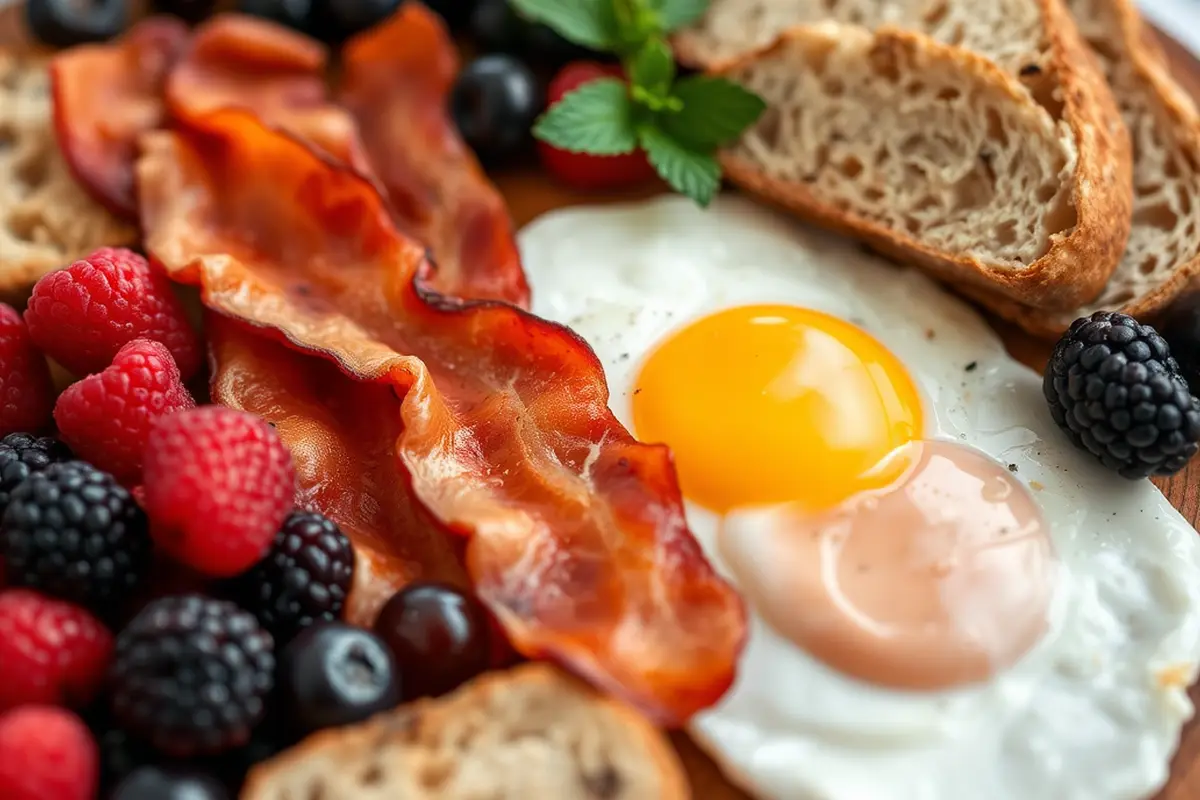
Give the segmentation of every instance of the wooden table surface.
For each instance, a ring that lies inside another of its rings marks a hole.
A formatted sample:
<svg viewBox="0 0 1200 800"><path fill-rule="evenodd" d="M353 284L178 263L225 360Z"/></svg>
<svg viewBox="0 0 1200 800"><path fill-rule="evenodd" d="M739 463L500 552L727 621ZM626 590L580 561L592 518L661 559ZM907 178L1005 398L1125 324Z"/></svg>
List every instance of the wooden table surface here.
<svg viewBox="0 0 1200 800"><path fill-rule="evenodd" d="M645 190L599 196L571 192L553 184L535 170L499 174L494 176L509 204L516 225L523 225L544 212L572 205L640 199L654 192ZM1186 727L1172 766L1169 782L1154 800L1200 800L1200 722L1199 718ZM748 796L725 780L714 763L683 734L677 734L674 738L692 781L696 800L749 800ZM1194 526L1200 518L1200 459L1196 459L1183 474L1157 483L1169 499ZM1163 46L1171 60L1176 77L1200 102L1200 62L1179 44L1163 36ZM1047 344L1011 331L1010 327L1000 322L997 326L1014 356L1039 370L1050 350ZM24 43L19 14L12 6L0 9L0 46ZM1189 691L1194 704L1200 707L1200 687L1199 683Z"/></svg>

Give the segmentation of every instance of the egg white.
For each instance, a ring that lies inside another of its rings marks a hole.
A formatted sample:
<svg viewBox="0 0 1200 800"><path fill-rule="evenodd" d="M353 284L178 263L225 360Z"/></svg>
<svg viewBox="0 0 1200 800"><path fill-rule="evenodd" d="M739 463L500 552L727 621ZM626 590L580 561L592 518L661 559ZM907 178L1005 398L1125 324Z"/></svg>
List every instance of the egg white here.
<svg viewBox="0 0 1200 800"><path fill-rule="evenodd" d="M993 331L972 309L914 271L894 267L849 243L802 227L743 199L722 196L707 212L676 196L641 203L557 211L524 228L519 240L537 314L570 325L590 343L606 368L613 412L629 426L629 398L640 362L668 332L691 320L726 307L762 302L797 304L839 316L875 335L903 362L925 396L927 437L952 438L982 450L1004 464L1032 489L1050 525L1061 568L1049 634L1024 660L985 683L953 691L915 693L886 690L841 675L778 636L751 609L751 630L736 684L717 706L695 717L690 730L735 781L762 798L785 800L1111 800L1149 797L1164 781L1182 724L1193 712L1186 693L1200 663L1200 537L1151 483L1121 480L1072 446L1050 420L1038 375L1010 357ZM688 521L716 568L731 578L714 545L719 518L689 503Z"/></svg>

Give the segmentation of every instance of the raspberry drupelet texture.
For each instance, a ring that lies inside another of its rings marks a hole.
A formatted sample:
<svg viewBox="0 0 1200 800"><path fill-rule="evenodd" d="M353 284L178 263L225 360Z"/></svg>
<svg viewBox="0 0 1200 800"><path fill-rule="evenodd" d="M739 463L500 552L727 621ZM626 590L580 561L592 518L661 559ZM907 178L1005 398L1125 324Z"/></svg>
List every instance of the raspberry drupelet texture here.
<svg viewBox="0 0 1200 800"><path fill-rule="evenodd" d="M49 704L81 707L90 701L101 685L112 654L113 642L111 634L103 624L83 608L24 589L8 589L0 593L0 711L27 704Z"/></svg>
<svg viewBox="0 0 1200 800"><path fill-rule="evenodd" d="M12 491L32 474L43 471L52 464L73 459L73 455L69 448L60 441L51 437L39 437L24 433L11 433L0 439L0 517L8 504Z"/></svg>
<svg viewBox="0 0 1200 800"><path fill-rule="evenodd" d="M148 573L153 553L145 515L127 490L108 475L81 461L71 461L53 465L22 483L13 492L0 524L0 550L9 584L32 588L79 604L103 615L111 612L135 592Z"/></svg>
<svg viewBox="0 0 1200 800"><path fill-rule="evenodd" d="M338 619L353 579L354 555L350 541L333 521L315 512L297 511L291 514L276 534L270 552L247 572L235 579L232 589L243 607L252 611L280 645L286 643L300 630L317 622Z"/></svg>
<svg viewBox="0 0 1200 800"><path fill-rule="evenodd" d="M1077 446L1094 454L1105 466L1130 479L1174 474L1183 468L1200 447L1200 401L1193 397L1165 341L1153 328L1121 313L1101 311L1075 321L1056 345L1044 373L1043 388L1053 419Z"/></svg>
<svg viewBox="0 0 1200 800"><path fill-rule="evenodd" d="M176 560L199 571L218 577L230 577L246 570L263 557L294 503L296 480L291 455L273 428L256 416L218 406L209 406L161 417L150 432L145 453L144 506L153 523L152 534L159 546Z"/></svg>
<svg viewBox="0 0 1200 800"><path fill-rule="evenodd" d="M96 795L98 776L97 748L86 725L71 711L51 706L29 705L0 715L0 796L6 800L93 800Z"/></svg>
<svg viewBox="0 0 1200 800"><path fill-rule="evenodd" d="M81 458L110 473L126 486L141 483L143 453L151 427L159 417L195 407L194 400L182 384L179 371L168 349L160 342L138 338L121 348L110 366L98 373L84 378L63 391L55 406L54 415L61 436Z"/></svg>
<svg viewBox="0 0 1200 800"><path fill-rule="evenodd" d="M50 424L50 414L54 401L54 393L47 362L34 346L21 315L10 306L0 303L0 435L24 431L37 432Z"/></svg>
<svg viewBox="0 0 1200 800"><path fill-rule="evenodd" d="M152 600L118 635L114 659L108 676L112 716L125 729L169 756L181 758L220 753L247 743L253 728L265 715L267 698L273 688L275 663L272 637L259 625L255 617L229 602L196 595L183 595Z"/></svg>
<svg viewBox="0 0 1200 800"><path fill-rule="evenodd" d="M185 381L199 368L202 350L197 335L188 323L183 308L166 277L153 271L145 258L122 248L103 248L64 269L48 274L36 284L24 314L34 343L74 374L83 375L99 372L107 367L122 347L138 337L160 342L169 349Z"/></svg>

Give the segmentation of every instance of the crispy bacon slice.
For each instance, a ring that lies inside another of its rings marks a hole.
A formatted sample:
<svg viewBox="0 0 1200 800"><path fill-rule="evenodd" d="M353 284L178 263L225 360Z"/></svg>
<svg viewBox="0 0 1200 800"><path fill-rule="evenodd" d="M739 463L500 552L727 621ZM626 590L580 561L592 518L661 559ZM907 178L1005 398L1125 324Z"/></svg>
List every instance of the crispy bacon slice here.
<svg viewBox="0 0 1200 800"><path fill-rule="evenodd" d="M131 221L139 216L134 193L133 169L139 134L160 126L163 116L162 87L169 70L188 40L188 28L176 18L163 16L142 20L120 39L110 43L78 46L62 51L52 59L50 69L54 124L59 147L74 177L89 194L115 214Z"/></svg>
<svg viewBox="0 0 1200 800"><path fill-rule="evenodd" d="M505 203L459 136L447 114L448 96L458 71L458 57L441 19L418 3L406 3L391 19L351 40L343 50L343 70L339 98L356 119L374 170L384 187L398 227L431 247L439 270L431 277L431 288L445 294L503 300L525 307L529 294Z"/></svg>
<svg viewBox="0 0 1200 800"><path fill-rule="evenodd" d="M355 120L345 110L330 101L326 84L327 50L315 40L270 22L245 15L229 13L217 16L197 29L186 54L171 72L164 93L170 115L186 119L223 107L242 107L253 111L269 125L278 126L298 135L366 175L372 171L358 136Z"/></svg>
<svg viewBox="0 0 1200 800"><path fill-rule="evenodd" d="M505 304L448 299L421 285L427 271L423 248L396 231L386 204L370 182L241 111L225 109L145 137L138 173L147 249L176 280L199 285L207 307L332 362L354 380L383 385L397 397L392 411L375 404L343 411L306 408L306 415L330 420L357 413L382 436L395 437L396 485L369 492L374 499L408 491L443 529L467 536L465 562L472 584L522 653L557 658L608 690L622 694L665 722L679 722L717 699L730 684L746 628L741 598L711 568L685 524L675 473L665 448L636 443L609 412L603 371L590 349L570 331ZM390 529L389 549L414 532ZM338 440L355 447L360 439L349 434ZM257 391L252 381L237 394ZM375 419L386 412L400 421ZM283 393L302 390L285 383Z"/></svg>
<svg viewBox="0 0 1200 800"><path fill-rule="evenodd" d="M356 557L355 581L345 614L352 623L370 625L382 603L412 579L433 579L464 586L470 585L453 544L405 487L409 480L394 452L402 431L399 399L387 383L358 381L341 372L333 362L309 356L275 342L233 320L209 312L205 321L215 368L210 387L214 401L258 415L271 422L292 451L299 483L298 506L317 509L338 523L353 541Z"/></svg>

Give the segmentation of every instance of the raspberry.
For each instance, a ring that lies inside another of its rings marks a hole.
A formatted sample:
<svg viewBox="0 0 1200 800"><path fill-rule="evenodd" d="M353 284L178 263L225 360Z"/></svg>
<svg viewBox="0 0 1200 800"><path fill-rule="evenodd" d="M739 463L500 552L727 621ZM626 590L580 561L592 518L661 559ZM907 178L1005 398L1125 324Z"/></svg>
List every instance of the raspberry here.
<svg viewBox="0 0 1200 800"><path fill-rule="evenodd" d="M0 517L8 504L12 491L32 474L42 471L52 464L69 460L74 457L69 448L58 440L48 437L36 437L23 433L12 433L0 439Z"/></svg>
<svg viewBox="0 0 1200 800"><path fill-rule="evenodd" d="M273 688L275 663L272 639L251 614L228 602L192 594L158 599L147 605L117 637L115 656L109 672L111 712L122 727L170 756L182 758L223 752L249 742L253 727L264 718L267 698Z"/></svg>
<svg viewBox="0 0 1200 800"><path fill-rule="evenodd" d="M1156 475L1171 475L1183 469L1200 447L1200 401L1193 397L1165 340L1151 327L1121 313L1100 311L1075 321L1056 345L1044 372L1043 389L1053 419L1077 447L1089 451L1108 468L1131 480Z"/></svg>
<svg viewBox="0 0 1200 800"><path fill-rule="evenodd" d="M53 387L47 363L34 347L29 332L19 313L8 305L0 303L0 435L22 431L36 431L48 426L54 399Z"/></svg>
<svg viewBox="0 0 1200 800"><path fill-rule="evenodd" d="M287 642L300 630L316 622L336 620L340 614L353 577L354 555L350 541L334 522L317 513L298 511L291 514L277 533L269 553L247 572L237 578L232 588L242 605L254 613L279 644Z"/></svg>
<svg viewBox="0 0 1200 800"><path fill-rule="evenodd" d="M106 614L132 595L149 571L153 551L145 515L126 490L111 477L83 462L73 461L53 465L34 475L15 489L0 525L0 549L10 584L37 589Z"/></svg>
<svg viewBox="0 0 1200 800"><path fill-rule="evenodd" d="M173 293L168 278L153 271L143 257L122 248L101 248L87 258L46 276L36 284L24 315L33 341L45 352L73 373L83 375L99 372L109 365L119 350L134 339L145 338L160 342L169 349L185 380L199 368L201 351L197 336L186 320L182 305Z"/></svg>
<svg viewBox="0 0 1200 800"><path fill-rule="evenodd" d="M618 156L600 156L559 149L539 140L537 144L543 167L551 174L568 185L584 189L600 189L621 187L643 183L655 177L656 173L641 150ZM565 66L550 83L548 90L548 101L550 105L557 103L565 95L586 84L599 79L616 77L624 80L624 74L619 66L587 62L574 62Z"/></svg>
<svg viewBox="0 0 1200 800"><path fill-rule="evenodd" d="M151 426L160 416L195 407L195 402L181 382L179 371L166 347L158 342L145 339L137 339L122 347L109 367L68 387L60 396L54 410L54 416L62 437L80 457L109 472L127 486L141 481L143 454Z"/></svg>
<svg viewBox="0 0 1200 800"><path fill-rule="evenodd" d="M152 429L145 454L145 506L152 521L155 540L173 558L197 570L220 578L244 572L263 556L293 505L296 481L290 453L271 426L252 415L215 405L162 417Z"/></svg>
<svg viewBox="0 0 1200 800"><path fill-rule="evenodd" d="M7 800L93 800L97 790L98 759L96 746L86 726L76 715L66 710L50 706L33 705L6 712L0 719L0 796Z"/></svg>
<svg viewBox="0 0 1200 800"><path fill-rule="evenodd" d="M88 702L101 684L112 653L113 641L107 629L87 611L77 606L24 589L10 589L0 592L0 712L23 704L51 704L81 706Z"/></svg>

